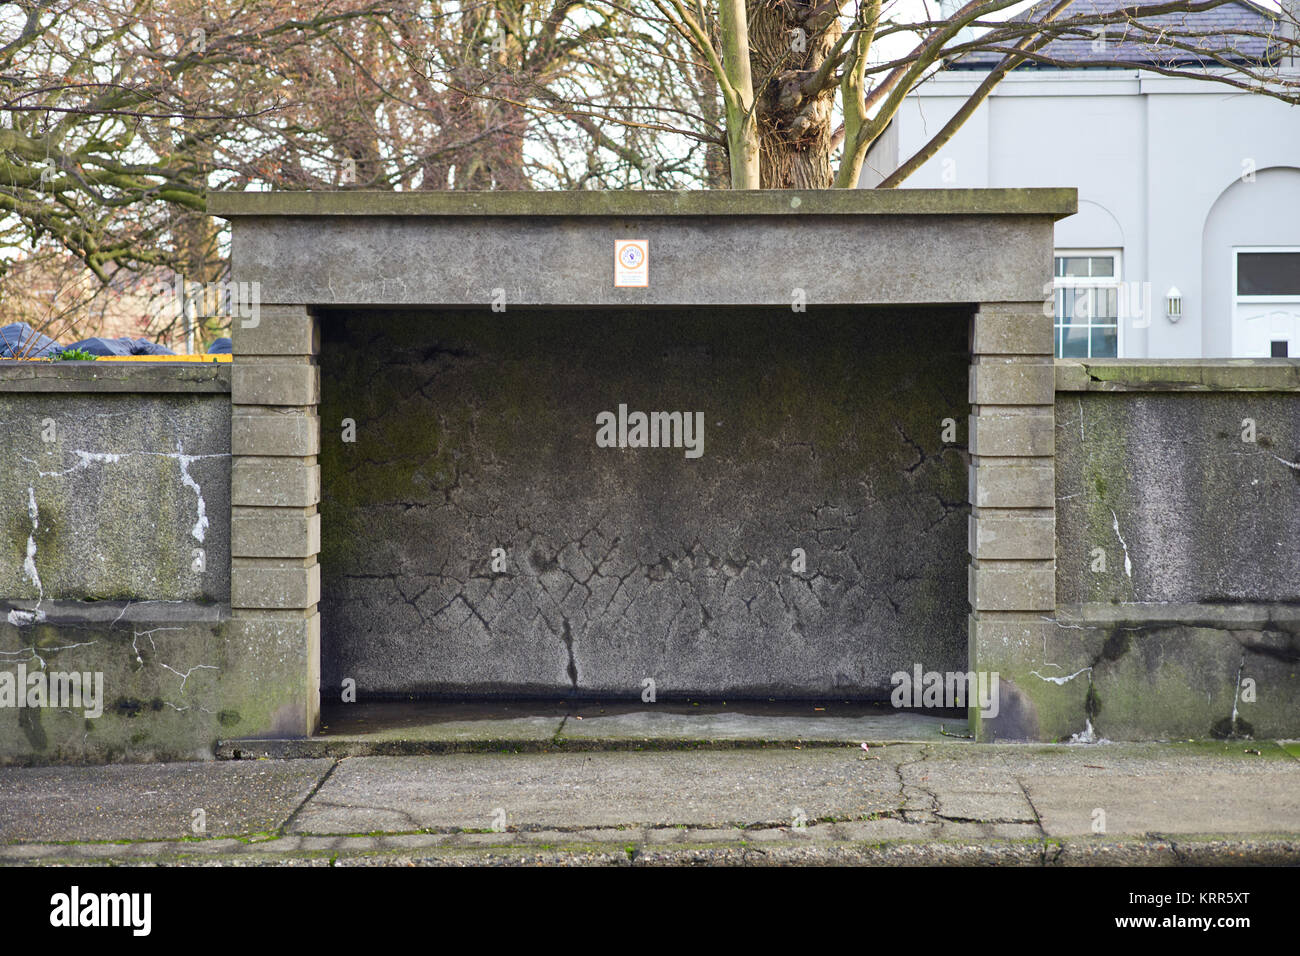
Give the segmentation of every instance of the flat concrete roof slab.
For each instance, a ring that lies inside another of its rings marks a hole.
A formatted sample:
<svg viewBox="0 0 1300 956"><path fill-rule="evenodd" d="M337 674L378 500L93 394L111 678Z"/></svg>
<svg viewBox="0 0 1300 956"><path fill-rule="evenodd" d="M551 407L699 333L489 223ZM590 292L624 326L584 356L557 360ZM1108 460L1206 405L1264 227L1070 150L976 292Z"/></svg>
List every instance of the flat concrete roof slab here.
<svg viewBox="0 0 1300 956"><path fill-rule="evenodd" d="M259 216L666 216L845 215L1048 215L1058 218L1077 212L1077 189L1064 188L752 190L504 191L482 192L428 191L413 192L365 191L216 192L208 196L208 213L225 218Z"/></svg>
<svg viewBox="0 0 1300 956"><path fill-rule="evenodd" d="M1049 273L1053 222L1077 211L1077 192L1066 189L1019 189L490 192L352 192L218 193L207 200L210 213L233 220L232 269L237 281L255 283L260 304L347 305L505 305L510 309L532 306L773 305L789 309L795 296L810 304L899 304L1039 301ZM613 241L630 237L649 242L648 286L614 287Z"/></svg>

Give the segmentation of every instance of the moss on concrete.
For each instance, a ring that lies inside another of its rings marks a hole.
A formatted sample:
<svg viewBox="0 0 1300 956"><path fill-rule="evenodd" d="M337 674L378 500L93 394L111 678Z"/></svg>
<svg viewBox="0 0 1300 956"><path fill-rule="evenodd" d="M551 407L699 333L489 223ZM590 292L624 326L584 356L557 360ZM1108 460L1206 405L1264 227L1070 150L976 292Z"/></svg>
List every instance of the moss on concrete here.
<svg viewBox="0 0 1300 956"><path fill-rule="evenodd" d="M430 622L454 601L457 616L492 605L489 551L498 544L510 550L513 585L562 587L570 568L584 580L584 546L621 548L605 571L640 564L647 579L689 589L653 623L636 624L661 644L678 604L693 605L677 618L700 620L678 651L658 650L661 659L701 660L720 652L719 634L743 628L746 608L723 609L724 582L744 574L746 595L782 584L752 609L760 623L748 642L755 672L760 658L808 661L856 627L862 653L827 665L826 683L857 696L869 681L888 688L887 674L923 657L928 667L955 664L964 656L964 621L967 316L964 311L675 309L487 312L381 313L327 312L322 319L322 565L325 619L345 628L338 642L353 649L373 640L414 669L430 667L426 644L441 639L440 652L463 653L475 623L444 637ZM684 461L682 451L597 449L595 415L623 403L638 411L707 411L704 459ZM574 623L567 639L558 616L528 640L527 602L523 620L500 621L477 644L512 659L556 645L566 655L591 629ZM879 676L867 657L909 628L923 635ZM616 609L595 615L594 632L620 641L629 626ZM806 584L789 580L788 555L797 544L810 552ZM957 442L944 446L941 437L945 417L958 422ZM356 442L339 440L342 420L356 421ZM819 624L795 618L825 613Z"/></svg>
<svg viewBox="0 0 1300 956"><path fill-rule="evenodd" d="M102 673L104 697L101 716L89 718L83 709L0 708L0 764L41 764L212 759L217 739L260 736L281 737L307 734L306 720L317 708L312 645L314 635L305 620L232 620L223 608L170 604L45 602L49 620L23 628L0 622L0 650L4 655L3 669L13 672L20 660L31 671Z"/></svg>
<svg viewBox="0 0 1300 956"><path fill-rule="evenodd" d="M1286 645L1274 641L1264 654L1233 630L1178 622L1149 623L1080 624L1073 621L1024 624L1023 639L1002 643L1000 631L975 654L981 668L1001 672L1005 701L1012 700L1011 712L1000 723L980 727L980 740L1018 738L1065 740L1091 726L1096 736L1117 740L1148 740L1287 737L1300 734L1300 660L1285 660ZM1254 682L1253 700L1238 692L1238 679ZM1032 713L1033 722L1009 723L1017 713ZM1029 699L1015 710L1020 694Z"/></svg>
<svg viewBox="0 0 1300 956"><path fill-rule="evenodd" d="M6 651L4 669L13 672L21 660L30 672L40 671L103 674L102 715L90 718L85 711L52 707L0 709L0 764L29 764L210 759L219 734L214 704L221 681L237 683L251 678L219 667L228 637L225 624L205 613L202 620L184 621L182 613L151 621L135 614L130 621L111 624L121 607L109 614L91 605L80 622L68 603L58 604L58 622L19 628L0 623L0 650Z"/></svg>
<svg viewBox="0 0 1300 956"><path fill-rule="evenodd" d="M461 193L362 191L252 193L236 192L210 194L207 201L210 214L226 218L245 216L604 216L617 217L640 216L902 215L1005 215L1063 217L1077 212L1077 191L1072 188L1006 188L998 189L821 190L583 191Z"/></svg>
<svg viewBox="0 0 1300 956"><path fill-rule="evenodd" d="M1057 391L1205 392L1300 391L1300 359L1099 359L1085 360L1057 359Z"/></svg>

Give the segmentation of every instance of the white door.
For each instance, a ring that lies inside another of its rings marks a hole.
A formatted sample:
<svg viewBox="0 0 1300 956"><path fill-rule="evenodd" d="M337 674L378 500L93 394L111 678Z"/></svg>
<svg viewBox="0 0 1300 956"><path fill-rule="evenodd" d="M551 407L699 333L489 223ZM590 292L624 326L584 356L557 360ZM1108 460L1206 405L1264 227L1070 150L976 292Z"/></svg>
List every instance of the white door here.
<svg viewBox="0 0 1300 956"><path fill-rule="evenodd" d="M1237 302L1235 315L1233 353L1234 357L1300 357L1300 304L1284 302Z"/></svg>
<svg viewBox="0 0 1300 956"><path fill-rule="evenodd" d="M1234 250L1234 310L1232 330L1232 355L1238 357L1300 357L1300 250L1293 248L1243 248Z"/></svg>

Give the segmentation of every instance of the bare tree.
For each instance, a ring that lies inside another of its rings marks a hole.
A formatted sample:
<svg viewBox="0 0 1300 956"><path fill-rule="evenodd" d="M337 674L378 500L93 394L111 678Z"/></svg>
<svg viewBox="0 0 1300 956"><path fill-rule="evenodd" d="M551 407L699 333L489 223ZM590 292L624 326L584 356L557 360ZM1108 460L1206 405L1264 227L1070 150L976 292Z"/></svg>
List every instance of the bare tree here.
<svg viewBox="0 0 1300 956"><path fill-rule="evenodd" d="M205 215L207 190L259 188L514 189L692 185L703 176L706 152L720 137L712 75L698 69L681 37L661 23L646 23L624 9L570 0L502 0L461 3L420 0L326 0L306 6L287 0L20 0L0 5L0 244L33 252L54 248L70 251L105 285L118 270L173 270L192 282L214 283L225 270L218 227ZM714 149L714 174L721 179L724 167Z"/></svg>
<svg viewBox="0 0 1300 956"><path fill-rule="evenodd" d="M1045 0L1018 17L1006 17L1019 0L972 0L945 13L909 19L897 0L629 0L595 0L566 7L564 29L576 34L585 18L602 9L636 18L657 38L665 31L676 34L685 49L660 61L678 94L662 93L662 113L613 86L614 105L587 97L580 112L557 115L582 129L600 128L611 141L615 127L649 130L667 142L702 141L709 156L725 151L729 184L734 188L800 188L851 187L857 185L867 152L898 112L906 96L955 57L981 56L987 72L983 82L949 124L882 185L895 186L949 139L1010 70L1024 63L1140 69L1217 83L1294 102L1300 99L1300 81L1285 65L1297 50L1294 6L1274 15L1259 8L1255 26L1215 27L1197 15L1244 0L1177 0L1120 6L1084 0ZM523 71L520 85L532 92L526 106L537 116L554 117L554 77ZM722 186L722 177L695 166L697 181ZM1076 41L1068 62L1052 53L1064 41ZM694 115L685 116L682 90L692 93ZM635 30L622 34L634 46ZM596 84L609 91L609 76ZM598 143L618 151L620 143Z"/></svg>
<svg viewBox="0 0 1300 956"><path fill-rule="evenodd" d="M826 188L856 186L866 155L913 90L955 58L981 58L985 79L948 124L880 184L895 186L943 146L1010 70L1028 63L1144 69L1297 102L1300 85L1284 64L1297 52L1294 13L1259 14L1230 29L1207 26L1204 14L1246 0L1170 0L1123 7L1094 0L1046 0L1019 16L1007 18L1016 0L974 0L938 13L917 0L321 0L308 6L287 0L18 0L0 4L0 249L70 252L104 285L123 269L141 276L169 270L204 284L224 271L221 234L205 213L208 189Z"/></svg>

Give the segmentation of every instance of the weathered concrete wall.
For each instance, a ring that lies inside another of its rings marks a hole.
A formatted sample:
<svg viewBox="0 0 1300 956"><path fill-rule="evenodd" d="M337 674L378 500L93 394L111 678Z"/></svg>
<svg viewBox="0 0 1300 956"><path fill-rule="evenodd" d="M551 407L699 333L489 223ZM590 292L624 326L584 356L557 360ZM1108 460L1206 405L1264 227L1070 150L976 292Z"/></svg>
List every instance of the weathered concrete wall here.
<svg viewBox="0 0 1300 956"><path fill-rule="evenodd" d="M0 452L5 463L0 472L0 686L0 743L0 763L181 759L210 759L218 737L274 733L303 663L277 634L234 635L230 626L230 366L115 363L0 363ZM101 687L74 708L32 695L32 686L19 683L23 701L14 696L14 682L84 674L90 688Z"/></svg>
<svg viewBox="0 0 1300 956"><path fill-rule="evenodd" d="M18 626L0 620L0 675L64 674L102 675L102 694L94 701L98 715L89 712L90 700L79 707L0 706L0 764L213 759L216 740L223 738L292 736L297 732L289 717L303 706L299 689L306 666L290 624L250 632L232 625L228 605L185 602L71 602L46 600L41 607L42 621ZM0 609L17 603L0 601Z"/></svg>
<svg viewBox="0 0 1300 956"><path fill-rule="evenodd" d="M1057 587L1060 604L1300 602L1300 393L1060 392L1057 415L1058 533ZM1243 441L1243 421L1254 421L1255 441Z"/></svg>
<svg viewBox="0 0 1300 956"><path fill-rule="evenodd" d="M37 379L12 377L27 370L21 364L0 369L0 460L0 501L4 501L0 569L0 597L98 601L120 599L213 602L229 599L230 430L229 370L205 368L161 372L172 391L113 392L102 388L103 375L128 374L86 365L57 368L61 377ZM199 391L224 375L224 391ZM127 369L130 374L159 376L151 369ZM26 385L58 390L10 390Z"/></svg>
<svg viewBox="0 0 1300 956"><path fill-rule="evenodd" d="M214 195L210 209L238 220L231 247L235 275L262 304L233 327L237 361L220 387L197 387L206 370L23 365L0 373L4 392L67 393L68 399L24 398L67 417L76 445L52 468L35 455L2 486L9 563L1 571L0 660L103 672L109 694L104 717L21 707L0 714L0 760L138 759L209 754L212 737L310 734L319 714L321 599L339 625L327 677L356 676L363 694L468 691L640 695L644 677L655 677L660 694L885 695L888 673L915 663L946 671L963 660L968 587L981 623L1052 607L1054 586L1050 541L1051 378L1035 304L1050 269L1052 222L1077 208L1073 190L481 194ZM635 410L707 412L705 457L693 461L673 450L597 449L593 416L625 402ZM321 414L318 309L406 306L424 313L387 340L363 328L326 371L328 414ZM649 239L651 285L633 290L613 286L612 238ZM999 535L1014 517L1025 554L986 534L967 578L968 494ZM124 405L120 431L89 425L107 401L84 403L78 394L177 393ZM139 383L194 372L193 391L230 392L232 415L178 397L188 389ZM966 412L984 424L967 482ZM729 325L719 305L772 309ZM341 418L356 419L357 443L338 441ZM320 510L321 456L333 485ZM492 547L505 550L506 570L491 571ZM807 570L790 568L794 548L807 551ZM945 445L939 434L950 417L959 434ZM592 323L592 306L622 325ZM977 308L973 352L963 338ZM200 495L209 525L198 543ZM492 325L489 302L511 309ZM322 592L320 555L333 575ZM130 441L162 431L168 442ZM102 533L112 519L132 530Z"/></svg>
<svg viewBox="0 0 1300 956"><path fill-rule="evenodd" d="M638 698L648 677L660 695L888 697L890 673L920 663L943 670L959 669L966 657L967 325L967 310L627 310L490 312L483 308L459 313L322 312L322 686L354 678L360 695L423 693L602 694ZM596 416L622 403L631 410L705 412L704 455L689 460L682 449L596 447ZM944 418L960 423L956 442L941 441ZM355 420L355 444L342 441L342 420ZM791 570L796 547L807 552L807 571ZM492 549L505 549L505 570L492 571Z"/></svg>
<svg viewBox="0 0 1300 956"><path fill-rule="evenodd" d="M1057 363L1057 615L1009 627L1004 679L1013 681L1012 704L995 727L999 736L1052 739L1086 731L1116 739L1241 735L1294 736L1300 732L1300 362L1257 360L1191 363L1123 362Z"/></svg>

